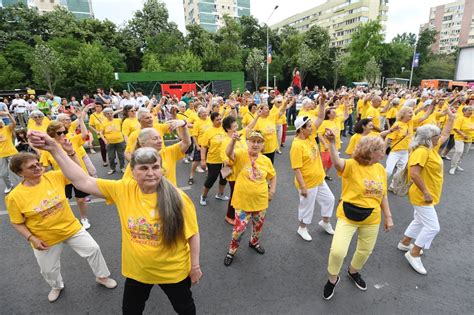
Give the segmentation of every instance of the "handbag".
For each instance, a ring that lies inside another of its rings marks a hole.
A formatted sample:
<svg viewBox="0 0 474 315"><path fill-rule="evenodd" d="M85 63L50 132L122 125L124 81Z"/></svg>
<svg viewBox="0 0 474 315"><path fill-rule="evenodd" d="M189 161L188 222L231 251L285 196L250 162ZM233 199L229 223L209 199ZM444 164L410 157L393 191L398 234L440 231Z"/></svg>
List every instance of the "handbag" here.
<svg viewBox="0 0 474 315"><path fill-rule="evenodd" d="M343 208L345 216L350 220L359 222L364 220L371 215L371 214L374 209L375 208L365 208L357 206L348 202L343 202Z"/></svg>
<svg viewBox="0 0 474 315"><path fill-rule="evenodd" d="M394 147L407 137L408 133L408 129L407 132L399 141L398 141L394 144L392 145L387 147L385 152L387 156L388 155L389 155L392 149L392 147Z"/></svg>
<svg viewBox="0 0 474 315"><path fill-rule="evenodd" d="M222 178L226 178L232 174L232 168L229 166L223 166L220 171L221 173Z"/></svg>

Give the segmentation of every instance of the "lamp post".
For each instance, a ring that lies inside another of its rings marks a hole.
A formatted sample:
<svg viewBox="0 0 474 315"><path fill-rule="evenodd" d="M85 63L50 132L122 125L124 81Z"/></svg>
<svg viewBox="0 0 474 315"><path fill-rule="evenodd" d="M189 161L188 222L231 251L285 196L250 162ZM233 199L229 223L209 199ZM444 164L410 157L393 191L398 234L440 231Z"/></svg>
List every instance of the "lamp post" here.
<svg viewBox="0 0 474 315"><path fill-rule="evenodd" d="M409 89L411 89L413 74L415 65L414 61L415 61L417 46L417 42L416 40L414 47L412 62L411 69L410 77L409 82Z"/></svg>
<svg viewBox="0 0 474 315"><path fill-rule="evenodd" d="M266 55L265 53L266 59L266 87L268 90L269 80L269 65L268 60L269 42L269 24L268 24L271 17L276 10L280 6L276 5L272 11L266 22L267 26L266 39Z"/></svg>

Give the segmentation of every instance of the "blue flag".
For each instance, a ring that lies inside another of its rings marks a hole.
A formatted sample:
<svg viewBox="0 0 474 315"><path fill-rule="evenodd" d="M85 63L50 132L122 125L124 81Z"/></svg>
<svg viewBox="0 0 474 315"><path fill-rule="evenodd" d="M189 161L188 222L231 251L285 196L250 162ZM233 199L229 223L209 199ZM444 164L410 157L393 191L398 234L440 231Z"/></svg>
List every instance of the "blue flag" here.
<svg viewBox="0 0 474 315"><path fill-rule="evenodd" d="M413 61L412 67L415 68L419 66L420 57L420 53L415 53L415 55Z"/></svg>

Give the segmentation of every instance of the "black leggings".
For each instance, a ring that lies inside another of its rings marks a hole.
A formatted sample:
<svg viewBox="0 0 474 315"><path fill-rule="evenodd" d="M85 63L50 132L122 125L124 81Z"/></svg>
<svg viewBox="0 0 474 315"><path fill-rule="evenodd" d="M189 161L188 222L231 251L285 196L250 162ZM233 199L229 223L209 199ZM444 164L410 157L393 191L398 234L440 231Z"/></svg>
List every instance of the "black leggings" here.
<svg viewBox="0 0 474 315"><path fill-rule="evenodd" d="M101 139L103 138L99 138L98 140L99 142L101 155L103 163L107 163L107 151L105 142Z"/></svg>
<svg viewBox="0 0 474 315"><path fill-rule="evenodd" d="M135 315L142 314L144 310L147 299L148 300L153 284L145 284L129 278L126 278L122 306L122 313L125 315ZM159 284L160 287L168 297L174 309L177 314L186 314L192 315L196 314L196 309L190 288L191 286L191 279L188 277L180 282L172 284Z"/></svg>
<svg viewBox="0 0 474 315"><path fill-rule="evenodd" d="M227 183L226 179L222 178L222 176L220 171L222 167L222 163L216 164L207 163L208 171L208 173L204 186L209 189L213 186L219 176L219 185L223 186Z"/></svg>

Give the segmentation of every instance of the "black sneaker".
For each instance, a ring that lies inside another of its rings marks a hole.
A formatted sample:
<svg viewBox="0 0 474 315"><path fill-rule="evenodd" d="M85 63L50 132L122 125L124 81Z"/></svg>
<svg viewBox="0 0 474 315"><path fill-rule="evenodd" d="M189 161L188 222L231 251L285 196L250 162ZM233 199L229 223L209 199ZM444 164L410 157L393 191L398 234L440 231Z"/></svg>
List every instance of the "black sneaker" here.
<svg viewBox="0 0 474 315"><path fill-rule="evenodd" d="M234 254L232 254L228 252L226 255L226 256L224 260L224 265L226 266L230 266L232 263L234 258Z"/></svg>
<svg viewBox="0 0 474 315"><path fill-rule="evenodd" d="M348 277L353 280L355 284L359 289L364 291L367 290L367 286L365 282L361 277L361 275L357 272L354 274L350 273L349 269L348 272Z"/></svg>
<svg viewBox="0 0 474 315"><path fill-rule="evenodd" d="M338 276L335 284L332 283L328 280L325 286L324 285L324 290L323 297L325 300L329 300L333 297L335 290L336 285L339 283L340 279L340 277Z"/></svg>

